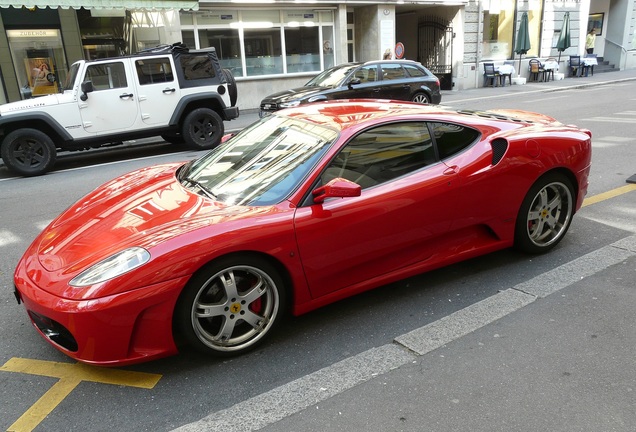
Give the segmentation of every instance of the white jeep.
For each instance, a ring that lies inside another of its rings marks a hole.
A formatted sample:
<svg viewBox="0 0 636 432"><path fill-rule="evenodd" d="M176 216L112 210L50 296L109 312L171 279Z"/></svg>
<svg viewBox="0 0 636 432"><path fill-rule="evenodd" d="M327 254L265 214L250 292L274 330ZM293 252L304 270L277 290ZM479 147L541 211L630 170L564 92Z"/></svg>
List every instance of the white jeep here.
<svg viewBox="0 0 636 432"><path fill-rule="evenodd" d="M221 68L214 48L191 51L179 44L156 48L125 57L76 62L71 67L61 93L0 105L0 153L4 163L10 171L23 176L41 175L51 169L59 151L82 150L120 143L125 140L161 135L164 140L174 143L181 142L198 149L208 149L218 145L224 133L224 121L239 117L236 83L230 71ZM48 76L49 80L54 81L55 76Z"/></svg>

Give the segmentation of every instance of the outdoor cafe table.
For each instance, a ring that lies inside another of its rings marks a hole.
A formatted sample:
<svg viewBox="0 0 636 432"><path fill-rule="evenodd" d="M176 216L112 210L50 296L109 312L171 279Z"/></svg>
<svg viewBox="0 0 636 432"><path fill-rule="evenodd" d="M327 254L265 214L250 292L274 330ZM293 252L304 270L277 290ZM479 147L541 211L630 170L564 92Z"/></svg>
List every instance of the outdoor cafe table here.
<svg viewBox="0 0 636 432"><path fill-rule="evenodd" d="M495 70L502 78L502 86L505 86L505 76L513 76L515 73L515 69L513 65L506 64L502 64L504 65L495 66Z"/></svg>
<svg viewBox="0 0 636 432"><path fill-rule="evenodd" d="M543 68L546 73L546 81L547 79L547 74L552 72L552 76L554 80L554 76L553 73L558 73L559 69L559 64L557 61L553 60L546 60L548 61L542 62L542 66Z"/></svg>

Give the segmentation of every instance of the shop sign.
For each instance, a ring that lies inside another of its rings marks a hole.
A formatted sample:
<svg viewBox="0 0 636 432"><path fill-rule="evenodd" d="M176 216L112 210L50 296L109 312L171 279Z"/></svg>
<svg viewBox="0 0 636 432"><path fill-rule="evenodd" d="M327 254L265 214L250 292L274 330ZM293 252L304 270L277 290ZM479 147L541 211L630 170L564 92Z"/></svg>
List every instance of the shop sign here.
<svg viewBox="0 0 636 432"><path fill-rule="evenodd" d="M27 38L50 37L58 38L58 30L54 29L27 29L23 30L7 30L7 35L9 39L16 38Z"/></svg>

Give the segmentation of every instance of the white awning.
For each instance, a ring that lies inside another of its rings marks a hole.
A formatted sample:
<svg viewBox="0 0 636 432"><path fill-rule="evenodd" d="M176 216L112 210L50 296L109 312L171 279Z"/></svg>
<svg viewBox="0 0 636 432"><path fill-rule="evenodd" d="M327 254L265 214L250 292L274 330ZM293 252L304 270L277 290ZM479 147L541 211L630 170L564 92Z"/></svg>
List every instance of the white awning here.
<svg viewBox="0 0 636 432"><path fill-rule="evenodd" d="M24 7L31 8L36 7L42 9L48 7L55 9L59 7L66 8L80 9L82 6L86 9L117 9L140 10L162 10L173 9L198 10L198 0L48 0L25 0L21 3L16 0L0 0L0 7L7 8L11 6L18 8Z"/></svg>

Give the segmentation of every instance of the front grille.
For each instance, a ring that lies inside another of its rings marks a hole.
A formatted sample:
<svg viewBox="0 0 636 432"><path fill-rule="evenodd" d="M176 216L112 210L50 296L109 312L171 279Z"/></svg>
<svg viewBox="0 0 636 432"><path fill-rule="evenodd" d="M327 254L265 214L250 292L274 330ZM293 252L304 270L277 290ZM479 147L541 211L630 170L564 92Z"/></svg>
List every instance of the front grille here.
<svg viewBox="0 0 636 432"><path fill-rule="evenodd" d="M70 332L63 326L57 322L49 318L36 313L32 311L28 311L29 316L35 325L46 337L69 351L76 352L78 348L77 342Z"/></svg>

